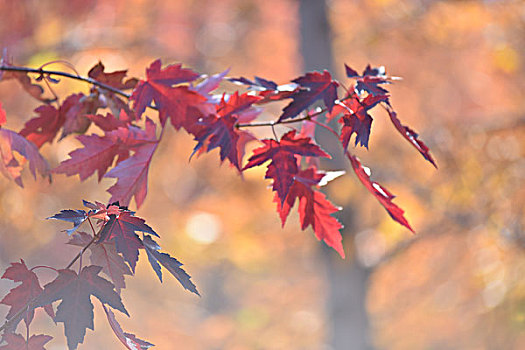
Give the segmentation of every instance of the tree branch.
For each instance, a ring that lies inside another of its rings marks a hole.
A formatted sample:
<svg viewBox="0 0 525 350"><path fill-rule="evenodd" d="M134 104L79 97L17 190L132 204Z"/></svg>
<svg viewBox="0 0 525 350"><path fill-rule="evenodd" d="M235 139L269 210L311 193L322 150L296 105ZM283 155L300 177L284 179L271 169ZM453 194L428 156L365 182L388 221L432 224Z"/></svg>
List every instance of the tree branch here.
<svg viewBox="0 0 525 350"><path fill-rule="evenodd" d="M53 76L60 76L89 83L112 92L119 95L129 99L131 96L131 94L123 92L122 90L118 89L89 77L85 77L61 71L47 70L39 68L32 68L26 67L14 66L8 65L10 66L0 66L0 71L24 72L25 73L38 74L42 76L46 75Z"/></svg>

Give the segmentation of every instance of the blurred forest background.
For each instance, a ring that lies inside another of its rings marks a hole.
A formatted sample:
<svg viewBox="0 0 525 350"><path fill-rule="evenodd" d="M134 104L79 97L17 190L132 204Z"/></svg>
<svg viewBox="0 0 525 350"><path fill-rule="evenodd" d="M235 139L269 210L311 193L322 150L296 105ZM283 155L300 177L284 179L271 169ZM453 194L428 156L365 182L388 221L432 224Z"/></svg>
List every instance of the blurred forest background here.
<svg viewBox="0 0 525 350"><path fill-rule="evenodd" d="M0 0L0 46L7 47L16 64L37 67L51 60L66 59L83 75L101 59L108 71L128 69L131 76L143 77L145 67L159 56L166 63L181 62L202 73L217 73L231 66L230 76L263 77L283 84L312 68L327 68L344 81L343 62L360 71L367 64L387 66L387 73L404 79L389 87L394 105L402 121L417 130L433 152L440 169L436 171L395 132L385 113L375 113L369 151L356 151L373 172L373 178L397 195L396 203L405 209L417 236L395 223L351 173L336 180L326 189L332 201L346 209L338 215L345 223L344 241L347 259L343 260L316 240L311 231L301 232L297 217L291 217L283 230L261 170L246 172L244 181L227 166L220 166L216 152L188 162L194 143L191 137L171 129L153 160L147 200L138 213L160 234L163 248L182 261L203 295L200 299L185 291L170 277L161 285L145 261L139 262L136 278L128 278L123 297L132 318L118 316L124 329L154 343L160 349L430 349L525 349L525 88L525 2L519 1L350 0L239 0L161 1L139 0ZM0 182L0 270L22 257L28 265L64 266L78 251L65 244L64 223L42 220L64 208L80 208L82 199L108 201L106 189L113 181L106 179L99 185L94 177L81 184L77 177L55 176L53 184L26 179L24 190L2 178ZM0 82L0 98L8 116L8 128L19 130L38 104L13 81ZM83 349L118 349L122 347L106 323L103 311L95 306L95 332L88 331ZM56 336L46 349L64 349L63 326L55 327L40 313L31 331ZM79 143L71 136L53 146L42 147L54 167ZM89 91L86 84L63 80L56 89L63 99L74 90ZM1 280L0 295L4 296L14 284ZM345 163L326 164L339 170Z"/></svg>

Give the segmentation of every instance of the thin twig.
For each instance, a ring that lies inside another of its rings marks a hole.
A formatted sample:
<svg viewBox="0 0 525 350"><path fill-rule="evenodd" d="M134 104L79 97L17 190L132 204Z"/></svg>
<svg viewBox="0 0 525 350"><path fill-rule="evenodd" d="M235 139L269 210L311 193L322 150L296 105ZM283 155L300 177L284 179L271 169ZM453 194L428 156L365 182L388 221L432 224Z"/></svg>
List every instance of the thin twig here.
<svg viewBox="0 0 525 350"><path fill-rule="evenodd" d="M50 75L66 77L72 79L86 82L91 84L102 88L124 97L129 99L131 96L131 94L123 92L122 90L118 89L89 77L85 77L65 72L59 71L49 70L34 68L15 66L0 66L0 71L7 71L22 72L43 75Z"/></svg>

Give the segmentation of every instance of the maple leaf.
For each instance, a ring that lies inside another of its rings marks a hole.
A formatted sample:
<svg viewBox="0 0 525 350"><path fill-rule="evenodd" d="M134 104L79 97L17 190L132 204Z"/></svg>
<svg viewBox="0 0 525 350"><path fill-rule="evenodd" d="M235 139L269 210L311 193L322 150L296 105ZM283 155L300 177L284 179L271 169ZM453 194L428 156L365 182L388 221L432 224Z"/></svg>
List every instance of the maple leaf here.
<svg viewBox="0 0 525 350"><path fill-rule="evenodd" d="M194 113L198 110L200 105L206 102L206 98L198 93L189 89L187 86L180 86L172 87L174 85L193 81L199 77L199 74L189 69L184 69L181 64L175 65L170 65L161 70L161 60L155 60L146 71L147 80L141 80L134 90L130 99L134 102L134 108L138 119L144 113L145 109L153 100L159 111L159 117L163 126L169 116L172 124L177 130L187 123L188 118L193 121L194 117Z"/></svg>
<svg viewBox="0 0 525 350"><path fill-rule="evenodd" d="M133 78L123 81L127 74L127 70L115 71L116 72L107 73L104 71L105 69L104 65L100 61L88 71L88 76L91 78L105 84L113 87L117 89L122 90L133 89L137 85L138 81L137 79Z"/></svg>
<svg viewBox="0 0 525 350"><path fill-rule="evenodd" d="M19 263L15 262L10 265L2 276L1 279L9 279L15 282L22 282L20 285L12 289L0 302L2 304L10 306L10 308L6 316L6 319L10 319L42 292L42 288L40 285L37 275L32 271L28 269L24 261L21 259ZM11 322L11 325L8 331L14 331L19 323L23 318L27 326L32 322L34 315L34 308L29 307L28 311L22 314L15 320ZM47 314L53 318L54 314L52 307L48 304L42 305Z"/></svg>
<svg viewBox="0 0 525 350"><path fill-rule="evenodd" d="M246 85L250 87L251 89L260 91L269 90L276 90L278 89L278 85L274 82L270 80L267 80L263 78L255 76L253 81L243 77L237 78L229 78L228 80L234 83Z"/></svg>
<svg viewBox="0 0 525 350"><path fill-rule="evenodd" d="M92 122L84 116L90 113L94 113L101 105L96 101L80 93L68 96L63 102L58 109L50 105L44 105L40 106L34 110L39 116L31 119L25 123L24 127L19 133L27 139L32 142L39 148L47 142L52 143L58 132L61 128L63 129L61 139L72 133L84 133Z"/></svg>
<svg viewBox="0 0 525 350"><path fill-rule="evenodd" d="M402 209L391 201L396 197L386 189L376 182L370 179L370 170L366 167L363 166L357 157L352 155L347 152L346 154L349 159L354 170L359 179L368 190L370 192L378 199L381 204L387 211L393 220L408 228L410 231L414 232L404 215L404 210Z"/></svg>
<svg viewBox="0 0 525 350"><path fill-rule="evenodd" d="M72 270L67 269L59 270L59 274L56 279L44 286L44 290L36 300L36 306L43 306L59 300L62 302L58 305L55 321L64 323L65 333L69 349L76 349L79 343L83 342L85 334L87 328L94 330L93 317L93 305L90 299L91 294L102 302L130 316L122 303L120 296L115 292L113 284L107 280L98 275L103 267L91 265L83 268L79 274Z"/></svg>
<svg viewBox="0 0 525 350"><path fill-rule="evenodd" d="M144 235L143 244L144 242L144 247L147 253L148 259L153 269L156 273L160 281L162 282L162 276L161 265L171 273L181 284L184 288L200 296L200 295L196 287L191 280L191 277L181 268L182 264L176 259L165 253L159 252L160 246L148 235Z"/></svg>
<svg viewBox="0 0 525 350"><path fill-rule="evenodd" d="M92 121L86 116L95 113L102 106L99 100L96 96L86 96L82 93L70 95L61 105L59 112L63 116L64 122L62 133L60 140L70 134L75 133L84 134L89 127Z"/></svg>
<svg viewBox="0 0 525 350"><path fill-rule="evenodd" d="M93 79L104 84L120 90L126 90L134 88L138 84L138 79L132 78L125 81L124 80L128 71L124 70L107 73L106 74L104 65L100 62L99 62L89 71L88 76ZM108 107L114 115L119 115L120 111L123 110L129 115L133 115L133 113L126 102L114 92L94 84L91 89L93 98L95 98L101 103L101 107Z"/></svg>
<svg viewBox="0 0 525 350"><path fill-rule="evenodd" d="M146 131L135 126L127 125L127 128L119 127L116 129L108 131L102 136L94 134L90 135L80 135L76 138L85 146L69 153L70 158L62 162L53 172L65 174L69 176L78 174L82 181L98 171L98 180L100 181L114 161L115 157L119 156L116 163L119 164L128 158L131 150L135 150L145 145L156 143L154 124L151 120L147 119L146 124Z"/></svg>
<svg viewBox="0 0 525 350"><path fill-rule="evenodd" d="M190 89L197 92L202 95L206 96L212 91L218 88L220 84L228 73L230 69L229 68L224 71L220 73L215 74L211 76L207 77L194 87L190 87Z"/></svg>
<svg viewBox="0 0 525 350"><path fill-rule="evenodd" d="M103 304L102 304L108 320L108 322L114 333L117 337L127 349L132 350L146 350L155 345L143 340L137 338L134 334L128 333L123 331L120 325L116 319L114 313L108 308Z"/></svg>
<svg viewBox="0 0 525 350"><path fill-rule="evenodd" d="M59 213L45 219L54 219L61 220L73 223L74 227L65 231L70 235L75 232L78 228L88 217L84 210L74 210L69 209L65 210L61 210Z"/></svg>
<svg viewBox="0 0 525 350"><path fill-rule="evenodd" d="M40 154L37 147L31 142L27 140L22 136L9 129L0 128L0 154L1 158L0 165L0 172L8 178L13 180L21 187L23 187L21 176L22 166L18 160L14 156L13 151L15 151L29 161L29 167L32 174L35 179L37 170L42 176L49 176L49 166L46 160Z"/></svg>
<svg viewBox="0 0 525 350"><path fill-rule="evenodd" d="M355 89L358 94L360 94L365 91L374 96L383 96L388 94L388 91L379 85L382 84L390 84L390 80L388 82L384 67L373 68L368 64L361 76L354 70L345 64L345 68L347 77L357 79L357 81Z"/></svg>
<svg viewBox="0 0 525 350"><path fill-rule="evenodd" d="M32 335L26 343L26 339L20 334L9 333L4 335L4 339L7 343L6 345L0 346L0 350L45 350L44 345L50 341L54 337L47 335L42 334L36 335Z"/></svg>
<svg viewBox="0 0 525 350"><path fill-rule="evenodd" d="M338 121L343 124L341 132L341 139L344 149L347 148L351 137L354 132L356 134L355 141L355 145L359 144L364 147L368 148L368 144L372 120L372 118L367 112L381 102L387 101L388 97L386 96L377 96L369 95L365 98L361 100L358 96L354 95L338 104L344 108L344 113L342 118Z"/></svg>
<svg viewBox="0 0 525 350"><path fill-rule="evenodd" d="M96 125L105 132L115 130L119 128L119 127L126 128L131 124L131 118L122 110L118 118L111 113L107 113L105 117L99 114L95 115L87 115L86 117L88 118Z"/></svg>
<svg viewBox="0 0 525 350"><path fill-rule="evenodd" d="M0 101L0 127L4 124L5 124L7 120L6 117L6 113L2 106L2 104Z"/></svg>
<svg viewBox="0 0 525 350"><path fill-rule="evenodd" d="M227 158L240 172L242 160L238 153L238 148L240 139L243 134L249 134L248 132L237 129L235 126L238 120L238 115L247 109L254 103L261 99L260 97L246 94L239 95L236 91L226 102L225 94L216 108L216 115L210 115L199 119L192 133L195 135L195 139L198 143L193 150L192 156L199 150L204 149L208 152L220 146L220 156L221 162ZM244 139L243 146L250 139Z"/></svg>
<svg viewBox="0 0 525 350"><path fill-rule="evenodd" d="M290 189L294 182L294 177L299 171L297 164L297 155L306 156L331 157L315 144L308 137L302 138L295 138L296 131L292 130L282 136L280 141L276 141L272 139L263 139L264 146L258 148L253 151L253 155L249 158L247 163L243 170L245 170L262 164L269 160L271 160L264 178L273 179L273 190L276 191L278 196L283 203Z"/></svg>
<svg viewBox="0 0 525 350"><path fill-rule="evenodd" d="M25 123L24 128L19 133L38 147L40 148L43 144L47 142L51 143L56 136L57 132L63 125L65 120L64 115L60 113L54 106L48 105L43 105L33 110L40 116L31 119Z"/></svg>
<svg viewBox="0 0 525 350"><path fill-rule="evenodd" d="M85 180L97 171L99 182L106 173L108 168L113 164L115 157L119 157L118 161L121 161L129 156L129 150L122 145L121 137L119 140L119 130L125 129L119 129L112 132L106 133L103 137L95 134L89 135L80 135L76 138L85 146L69 153L70 159L65 160L57 167L52 172L70 176L78 174L81 181Z"/></svg>
<svg viewBox="0 0 525 350"><path fill-rule="evenodd" d="M322 99L329 112L331 111L337 98L337 87L339 84L333 80L329 72L324 69L323 73L315 72L310 72L303 76L291 81L297 84L302 88L293 93L290 97L294 100L282 110L283 112L277 121L281 121L292 118L296 116L316 101Z"/></svg>
<svg viewBox="0 0 525 350"><path fill-rule="evenodd" d="M138 209L141 206L147 194L147 181L150 162L159 142L156 137L156 126L150 119L146 119L146 131L134 139L135 145L132 146L135 152L132 156L120 163L105 175L105 177L113 178L117 178L117 182L107 190L112 196L109 202L114 202L118 201L127 207L133 196Z"/></svg>
<svg viewBox="0 0 525 350"><path fill-rule="evenodd" d="M116 291L120 294L120 290L125 288L125 275L133 275L129 267L125 262L122 256L117 253L114 242L104 242L106 243L91 244L89 247L91 253L90 260L93 265L100 266L104 269L101 271L109 277L115 286ZM79 232L72 237L68 243L69 244L85 247L90 243L93 238L91 235L84 232Z"/></svg>
<svg viewBox="0 0 525 350"><path fill-rule="evenodd" d="M117 215L113 214L109 215L110 219L104 225L99 235L97 243L106 242L115 242L116 250L117 252L122 254L124 259L130 266L134 273L139 254L138 249L143 247L143 243L135 232L139 231L144 232L158 236L151 227L148 226L143 219L133 216L133 213L129 211L124 211Z"/></svg>
<svg viewBox="0 0 525 350"><path fill-rule="evenodd" d="M429 149L424 142L418 139L418 134L413 130L407 126L403 125L399 119L398 120L397 114L391 107L387 102L387 111L389 115L391 120L395 127L404 138L409 141L412 146L416 148L425 159L430 162L433 166L437 168L437 165L434 160L430 153Z"/></svg>
<svg viewBox="0 0 525 350"><path fill-rule="evenodd" d="M305 230L308 226L312 227L317 238L323 241L338 252L343 259L345 257L340 230L344 226L332 215L342 209L333 205L322 192L315 190L315 189L326 174L318 172L315 167L311 167L305 170L301 170L295 177L294 182L285 200L281 201L277 193L273 201L277 203L277 210L281 219L283 227L291 209L294 205L296 199L300 199L298 208L301 224L301 229Z"/></svg>

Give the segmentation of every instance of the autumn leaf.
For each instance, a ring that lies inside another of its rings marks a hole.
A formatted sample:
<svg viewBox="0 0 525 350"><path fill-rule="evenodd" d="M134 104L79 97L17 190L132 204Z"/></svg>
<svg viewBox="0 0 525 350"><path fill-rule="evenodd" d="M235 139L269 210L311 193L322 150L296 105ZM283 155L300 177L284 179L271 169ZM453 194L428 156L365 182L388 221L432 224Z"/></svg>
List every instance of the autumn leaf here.
<svg viewBox="0 0 525 350"><path fill-rule="evenodd" d="M20 285L10 290L10 291L0 302L2 304L10 306L10 308L6 316L6 319L10 319L18 313L23 308L27 306L36 297L41 293L43 289L40 285L37 275L32 271L28 269L24 261L21 259L19 263L11 263L1 278L11 280L15 282L21 282ZM34 315L34 308L29 307L28 311L24 313L17 319L12 322L8 331L14 331L19 323L23 318L27 326L32 322ZM42 305L49 316L53 318L54 314L53 308L48 304Z"/></svg>
<svg viewBox="0 0 525 350"><path fill-rule="evenodd" d="M36 335L32 335L29 339L27 343L25 338L19 334L9 333L4 335L4 339L7 343L6 345L0 346L0 350L45 350L44 345L50 341L54 337L47 335L42 334Z"/></svg>
<svg viewBox="0 0 525 350"><path fill-rule="evenodd" d="M204 79L198 84L193 87L190 87L191 90L195 91L204 96L208 95L212 91L218 88L220 84L228 73L230 69L226 69L226 70L220 73L215 74Z"/></svg>
<svg viewBox="0 0 525 350"><path fill-rule="evenodd" d="M119 182L108 190L113 194L112 201L120 201L127 205L134 194L139 207L145 197L147 182L147 173L149 162L158 142L155 133L155 124L147 118L146 123L146 130L130 125L105 132L104 136L92 135L81 135L76 138L85 146L69 153L70 158L62 162L53 172L65 174L69 176L78 174L83 181L97 171L99 182L103 176L110 177L119 177ZM111 173L105 174L118 155L117 166L113 168ZM130 162L134 167L131 172L127 172ZM125 162L133 151L135 152L129 162ZM127 169L121 174L121 168ZM126 182L121 179L130 180Z"/></svg>
<svg viewBox="0 0 525 350"><path fill-rule="evenodd" d="M117 182L107 190L112 196L109 202L119 202L123 205L128 206L133 196L138 209L141 206L147 194L148 172L153 155L157 148L159 140L156 137L156 126L150 119L146 119L146 130L138 136L133 139L131 147L135 152L131 157L119 163L104 176L110 178L117 178Z"/></svg>
<svg viewBox="0 0 525 350"><path fill-rule="evenodd" d="M95 113L99 108L103 107L98 98L98 97L90 95L88 96L81 93L71 95L61 104L59 113L64 116L64 123L60 139L62 139L68 135L73 133L84 134L89 127L92 121L87 116Z"/></svg>
<svg viewBox="0 0 525 350"><path fill-rule="evenodd" d="M262 98L246 94L239 95L237 91L226 100L225 94L216 108L216 115L209 115L198 120L192 133L195 135L195 140L198 142L193 151L192 155L201 150L208 152L218 147L220 148L220 156L221 162L227 158L240 172L242 160L238 152L239 146L239 142L243 134L249 134L248 132L235 128L239 114L248 109L254 103Z"/></svg>
<svg viewBox="0 0 525 350"><path fill-rule="evenodd" d="M170 65L161 70L161 60L155 60L146 71L147 80L141 80L133 91L131 98L138 119L153 100L159 111L159 117L164 127L167 118L171 118L172 125L178 130L187 123L188 117L192 123L194 118L191 118L198 109L200 105L206 102L206 98L198 93L189 89L188 86L173 86L177 84L190 82L196 80L200 75L189 69L182 68L182 65Z"/></svg>
<svg viewBox="0 0 525 350"><path fill-rule="evenodd" d="M56 279L44 286L44 290L36 300L36 306L41 306L49 304L55 301L62 300L58 306L55 321L64 323L65 333L69 349L76 349L79 343L83 342L85 334L87 328L94 330L93 317L93 305L90 298L92 294L103 303L108 305L130 316L122 303L120 296L115 292L113 284L98 275L103 267L91 265L83 268L79 274L72 270L66 269L57 271L59 274Z"/></svg>
<svg viewBox="0 0 525 350"><path fill-rule="evenodd" d="M116 319L114 314L111 309L102 304L108 320L108 322L114 333L117 337L127 349L132 350L146 350L155 345L143 340L137 338L134 334L128 333L123 331L120 325Z"/></svg>
<svg viewBox="0 0 525 350"><path fill-rule="evenodd" d="M85 115L94 113L100 106L97 102L93 100L81 93L68 96L63 102L58 109L50 105L42 105L34 110L39 116L31 119L25 123L24 127L19 133L33 143L39 148L46 143L52 143L60 129L63 129L61 139L72 133L82 133L86 131L91 122Z"/></svg>
<svg viewBox="0 0 525 350"><path fill-rule="evenodd" d="M352 155L347 152L346 154L349 159L354 170L359 179L368 190L371 193L376 197L392 218L394 220L407 228L411 231L414 232L404 215L404 211L391 201L396 197L379 184L377 182L370 180L370 170L362 165L358 158Z"/></svg>
<svg viewBox="0 0 525 350"><path fill-rule="evenodd" d="M125 90L134 88L138 82L137 79L133 78L123 81L127 74L127 70L122 70L109 73L105 72L105 67L100 61L88 71L88 75L89 77L102 83L113 87L120 90Z"/></svg>
<svg viewBox="0 0 525 350"><path fill-rule="evenodd" d="M326 174L317 171L314 166L305 170L301 170L295 177L294 182L285 200L281 201L277 193L273 201L277 203L277 210L281 219L283 227L291 209L298 198L299 202L298 210L301 223L301 229L305 230L308 226L312 227L317 238L323 241L338 252L342 258L346 258L342 244L342 237L340 231L344 226L332 215L342 209L334 206L326 197L323 193L315 189Z"/></svg>
<svg viewBox="0 0 525 350"><path fill-rule="evenodd" d="M39 116L31 119L25 123L24 127L20 132L20 134L40 148L43 144L47 142L51 143L60 129L63 125L65 121L65 117L53 106L49 105L42 105L35 109L35 111Z"/></svg>
<svg viewBox="0 0 525 350"><path fill-rule="evenodd" d="M326 69L323 73L315 72L310 72L303 76L292 81L302 87L290 96L293 100L290 104L285 107L278 121L281 121L295 117L301 112L306 109L316 101L322 99L329 112L331 111L337 98L337 86L339 85L336 81L332 80L331 74Z"/></svg>
<svg viewBox="0 0 525 350"><path fill-rule="evenodd" d="M396 113L388 103L387 105L387 111L389 115L391 120L395 127L404 138L409 141L412 146L417 149L424 158L437 168L437 165L434 160L430 153L429 149L424 142L418 139L418 134L413 130L407 126L403 125L398 118Z"/></svg>
<svg viewBox="0 0 525 350"><path fill-rule="evenodd" d="M32 174L35 179L37 170L42 176L49 176L49 166L46 160L42 157L37 148L32 142L28 141L22 136L9 129L1 128L0 131L0 154L1 158L0 165L0 172L6 177L13 180L21 187L23 187L22 179L21 178L22 166L13 153L14 150L29 161L29 167Z"/></svg>
<svg viewBox="0 0 525 350"><path fill-rule="evenodd" d="M131 118L122 110L118 118L114 115L112 113L108 113L104 116L99 114L95 115L87 115L86 117L88 118L96 125L101 129L106 132L118 129L119 127L126 128L131 124Z"/></svg>
<svg viewBox="0 0 525 350"><path fill-rule="evenodd" d="M302 138L296 138L296 131L292 130L281 137L280 141L269 139L261 140L265 145L253 151L253 155L249 158L247 163L243 170L245 170L262 164L269 160L271 160L264 178L273 179L273 190L276 191L278 196L283 203L290 189L294 182L294 177L299 171L297 164L297 155L303 156L328 157L330 156L311 141L311 139L306 137Z"/></svg>
<svg viewBox="0 0 525 350"><path fill-rule="evenodd" d="M103 267L102 272L108 276L115 286L116 291L120 294L121 289L125 288L125 275L133 275L129 267L125 262L122 256L117 253L114 242L106 242L104 243L92 244L88 247L91 253L90 260L93 265L99 266ZM85 247L90 243L93 238L92 236L84 232L79 232L73 236L68 243L69 244Z"/></svg>
<svg viewBox="0 0 525 350"><path fill-rule="evenodd" d="M367 112L378 104L378 103L387 101L388 97L386 96L378 96L368 95L365 99L360 99L356 94L351 97L346 99L338 105L342 107L343 115L338 121L343 124L340 138L345 150L347 148L352 134L356 133L355 141L355 145L360 144L360 145L368 148L368 144L372 120L372 118Z"/></svg>
<svg viewBox="0 0 525 350"><path fill-rule="evenodd" d="M365 91L374 96L383 96L388 94L388 91L379 85L386 84L391 84L386 75L384 67L373 68L368 64L361 76L354 70L345 64L345 68L347 77L356 79L357 81L355 89L358 94L361 94Z"/></svg>
<svg viewBox="0 0 525 350"><path fill-rule="evenodd" d="M78 228L88 217L84 210L74 210L69 209L65 210L61 210L59 213L45 219L54 219L61 220L73 223L74 227L65 231L70 235L75 232Z"/></svg>
<svg viewBox="0 0 525 350"><path fill-rule="evenodd" d="M148 233L158 237L151 227L148 226L143 219L133 216L133 213L128 211L124 211L117 215L113 214L109 215L110 219L104 225L99 235L97 243L106 242L115 242L116 250L117 252L122 254L124 259L130 266L133 272L135 271L135 266L138 259L138 249L143 247L143 243L135 232L139 231Z"/></svg>
<svg viewBox="0 0 525 350"><path fill-rule="evenodd" d="M106 173L108 168L113 164L115 157L119 156L117 163L129 157L129 150L123 142L123 128L106 133L103 137L95 134L89 135L80 135L76 138L85 146L69 153L70 158L62 162L52 172L72 176L78 174L81 181L85 180L97 171L99 182Z"/></svg>
<svg viewBox="0 0 525 350"><path fill-rule="evenodd" d="M184 288L200 296L200 295L196 287L191 280L191 277L181 268L182 264L176 259L165 253L159 252L160 246L148 235L144 235L143 243L148 256L149 261L153 269L156 273L160 281L162 282L162 276L161 265L173 275L181 284Z"/></svg>
<svg viewBox="0 0 525 350"><path fill-rule="evenodd" d="M89 77L99 82L119 90L126 90L134 88L138 83L138 79L132 78L123 81L127 74L126 70L117 71L106 74L104 65L99 61L88 73ZM135 119L134 114L129 107L127 102L125 102L122 98L112 91L96 85L93 85L91 89L91 95L99 101L103 105L100 107L108 107L114 115L119 115L122 110Z"/></svg>

